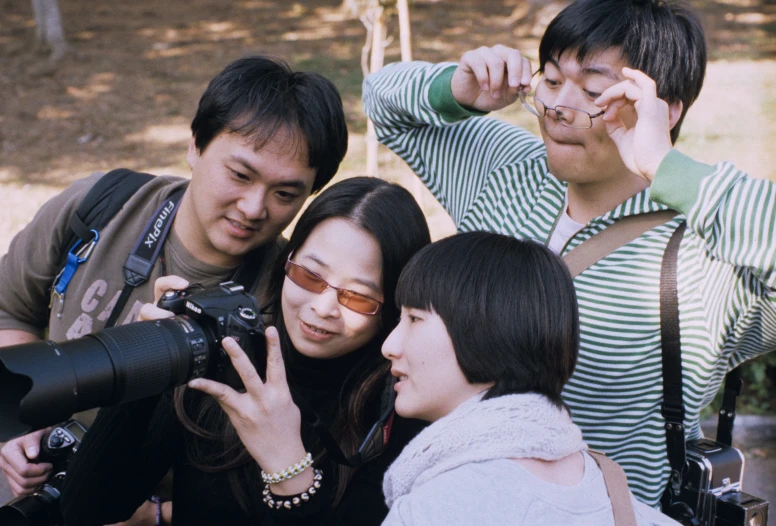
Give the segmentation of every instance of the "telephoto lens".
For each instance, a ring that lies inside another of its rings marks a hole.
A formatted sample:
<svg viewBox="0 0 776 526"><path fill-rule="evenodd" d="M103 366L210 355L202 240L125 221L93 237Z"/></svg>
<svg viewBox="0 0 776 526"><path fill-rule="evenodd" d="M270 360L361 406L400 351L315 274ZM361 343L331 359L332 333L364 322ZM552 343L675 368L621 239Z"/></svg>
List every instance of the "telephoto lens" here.
<svg viewBox="0 0 776 526"><path fill-rule="evenodd" d="M196 353L198 346L205 347L206 337L202 328L182 317L136 323L111 328L77 339L61 343L44 341L3 348L0 352L0 442L67 419L76 412L136 400L163 392L167 388L185 383L198 367L194 362L196 354L207 354L207 348Z"/></svg>
<svg viewBox="0 0 776 526"><path fill-rule="evenodd" d="M0 441L6 441L16 436L66 420L76 412L133 401L159 394L167 389L181 385L193 378L206 376L239 389L244 387L220 343L227 335L237 340L262 376L266 365L266 351L263 327L255 298L244 291L240 284L226 282L214 287L187 294L181 306L185 313L167 319L139 322L103 330L78 339L60 343L49 341L0 348Z"/></svg>

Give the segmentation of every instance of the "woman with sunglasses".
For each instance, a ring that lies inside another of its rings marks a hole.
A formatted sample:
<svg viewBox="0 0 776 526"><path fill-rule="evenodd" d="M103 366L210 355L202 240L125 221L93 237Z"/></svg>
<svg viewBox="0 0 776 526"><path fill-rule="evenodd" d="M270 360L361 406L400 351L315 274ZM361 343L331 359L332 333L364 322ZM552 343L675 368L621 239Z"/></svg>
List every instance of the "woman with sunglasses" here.
<svg viewBox="0 0 776 526"><path fill-rule="evenodd" d="M375 178L359 177L336 183L315 199L301 216L290 239L270 273L266 309L267 368L264 380L234 339L226 338L222 344L246 387L242 392L212 380L196 379L172 394L102 410L69 470L63 500L64 517L69 526L104 524L126 519L149 496L169 468L174 468L172 524L194 525L303 524L379 524L387 513L380 488L385 468L420 427L412 422L386 419L391 414L382 395L391 388L389 368L379 349L399 318L393 294L401 269L414 253L430 241L426 220L411 194L399 186ZM166 290L187 288L188 282L170 275L156 282L157 300ZM150 320L171 314L152 305L145 305L141 317ZM394 423L386 451L382 439Z"/></svg>

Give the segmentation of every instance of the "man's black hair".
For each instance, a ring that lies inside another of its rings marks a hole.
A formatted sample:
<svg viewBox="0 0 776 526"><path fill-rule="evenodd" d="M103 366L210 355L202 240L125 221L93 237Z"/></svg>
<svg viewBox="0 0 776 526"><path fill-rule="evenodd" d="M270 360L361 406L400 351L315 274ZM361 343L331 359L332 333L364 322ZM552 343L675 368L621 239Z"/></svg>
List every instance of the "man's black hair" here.
<svg viewBox="0 0 776 526"><path fill-rule="evenodd" d="M611 48L620 48L623 60L632 68L640 70L656 81L658 96L670 103L683 102L682 115L670 133L672 142L676 142L686 112L699 95L703 83L707 61L706 43L702 26L696 15L682 2L675 0L578 0L559 13L548 26L541 40L539 51L540 71L544 71L545 66L549 59L557 60L565 51L575 52L580 63L593 55Z"/></svg>
<svg viewBox="0 0 776 526"><path fill-rule="evenodd" d="M443 321L451 339L458 364L469 383L495 383L485 395L486 399L513 393L537 392L563 407L561 391L573 372L577 361L580 333L575 288L566 266L558 256L540 244L495 233L470 232L443 239L424 248L413 257L402 272L396 291L396 300L400 306L436 312Z"/></svg>
<svg viewBox="0 0 776 526"><path fill-rule="evenodd" d="M212 79L202 97L191 127L197 149L201 153L217 135L224 131L239 134L253 141L256 149L262 148L278 133L291 133L293 137L292 147L306 147L307 165L318 170L312 188L313 194L330 181L336 172L347 150L348 134L341 98L335 86L320 74L305 72L294 72L284 60L272 56L254 56L236 60Z"/></svg>

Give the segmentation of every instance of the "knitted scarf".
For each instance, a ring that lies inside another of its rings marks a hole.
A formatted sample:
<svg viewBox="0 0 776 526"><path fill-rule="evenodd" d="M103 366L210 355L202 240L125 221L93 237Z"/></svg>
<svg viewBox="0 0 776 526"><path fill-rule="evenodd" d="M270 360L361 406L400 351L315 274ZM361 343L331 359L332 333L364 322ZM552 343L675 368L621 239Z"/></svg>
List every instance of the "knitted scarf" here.
<svg viewBox="0 0 776 526"><path fill-rule="evenodd" d="M587 449L580 430L571 420L567 411L553 404L543 395L531 393L506 395L483 401L481 394L467 400L450 413L427 427L410 442L387 471L384 478L383 487L386 503L390 507L396 499L440 474L468 463L507 458L532 458L546 460L557 460L579 451Z"/></svg>

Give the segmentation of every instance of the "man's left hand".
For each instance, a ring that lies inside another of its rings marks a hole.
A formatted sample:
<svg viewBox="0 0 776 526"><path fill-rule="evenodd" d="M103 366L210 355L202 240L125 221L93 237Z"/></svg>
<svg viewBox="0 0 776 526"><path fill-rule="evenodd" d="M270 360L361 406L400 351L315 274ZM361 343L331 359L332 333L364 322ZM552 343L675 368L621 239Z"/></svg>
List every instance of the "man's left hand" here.
<svg viewBox="0 0 776 526"><path fill-rule="evenodd" d="M623 161L629 170L643 177L651 183L662 161L672 148L670 133L671 119L669 105L657 97L655 82L643 72L623 67L622 73L628 79L608 88L595 102L599 107L606 108L603 117L608 134L616 145ZM636 118L635 125L626 117L635 110Z"/></svg>

